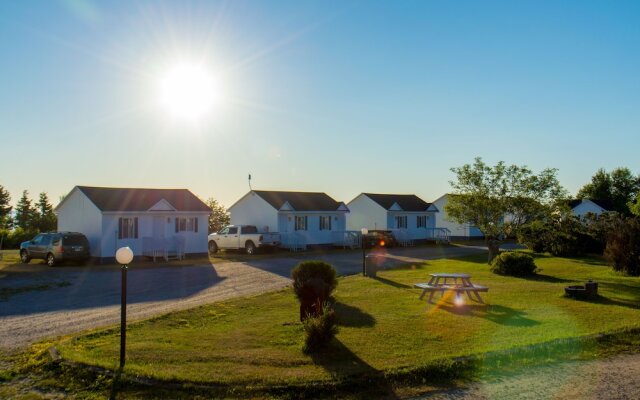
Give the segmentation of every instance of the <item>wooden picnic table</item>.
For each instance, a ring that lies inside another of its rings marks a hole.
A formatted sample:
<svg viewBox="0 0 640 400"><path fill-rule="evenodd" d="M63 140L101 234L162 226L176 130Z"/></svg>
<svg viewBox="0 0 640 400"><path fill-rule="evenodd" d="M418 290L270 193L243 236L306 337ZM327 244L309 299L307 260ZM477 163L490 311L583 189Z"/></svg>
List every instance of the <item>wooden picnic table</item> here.
<svg viewBox="0 0 640 400"><path fill-rule="evenodd" d="M461 295L461 293L466 293L470 300L476 300L481 303L484 303L479 293L480 292L488 292L488 287L479 285L475 285L470 281L471 276L469 274L461 273L436 273L430 274L431 278L428 283L418 283L413 286L422 289L422 292L419 298L422 299L428 291L430 293L428 301L431 302L435 292L441 292L441 298L446 290L455 291L457 296ZM472 298L472 293L476 297Z"/></svg>

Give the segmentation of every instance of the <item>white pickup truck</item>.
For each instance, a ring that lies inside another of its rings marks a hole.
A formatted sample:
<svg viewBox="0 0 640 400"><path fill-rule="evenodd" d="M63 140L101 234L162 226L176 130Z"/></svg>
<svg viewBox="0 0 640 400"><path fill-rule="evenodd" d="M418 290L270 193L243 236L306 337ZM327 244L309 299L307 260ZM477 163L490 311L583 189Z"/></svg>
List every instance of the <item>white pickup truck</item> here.
<svg viewBox="0 0 640 400"><path fill-rule="evenodd" d="M279 233L260 233L256 227L252 225L231 225L225 227L219 232L208 235L208 247L210 254L214 254L220 249L244 249L247 254L254 254L258 248L275 248L279 246L281 242Z"/></svg>

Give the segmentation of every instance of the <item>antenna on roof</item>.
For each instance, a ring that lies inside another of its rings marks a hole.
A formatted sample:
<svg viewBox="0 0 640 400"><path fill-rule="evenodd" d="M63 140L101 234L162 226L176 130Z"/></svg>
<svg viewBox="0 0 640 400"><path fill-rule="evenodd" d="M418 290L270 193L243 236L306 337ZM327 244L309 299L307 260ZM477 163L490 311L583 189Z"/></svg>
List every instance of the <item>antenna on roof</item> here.
<svg viewBox="0 0 640 400"><path fill-rule="evenodd" d="M251 191L252 191L251 182L251 175L249 172L248 177L248 182L250 190Z"/></svg>

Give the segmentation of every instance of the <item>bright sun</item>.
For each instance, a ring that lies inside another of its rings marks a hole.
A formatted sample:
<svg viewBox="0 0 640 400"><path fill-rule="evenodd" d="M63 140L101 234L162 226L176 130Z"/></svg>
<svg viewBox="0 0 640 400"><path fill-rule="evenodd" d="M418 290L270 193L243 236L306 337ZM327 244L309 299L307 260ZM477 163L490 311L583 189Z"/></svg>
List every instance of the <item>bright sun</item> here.
<svg viewBox="0 0 640 400"><path fill-rule="evenodd" d="M215 81L206 68L201 65L194 64L182 63L169 68L161 78L159 90L160 104L167 109L175 118L191 121L196 121L200 120L208 114L216 106L219 101L219 89Z"/></svg>

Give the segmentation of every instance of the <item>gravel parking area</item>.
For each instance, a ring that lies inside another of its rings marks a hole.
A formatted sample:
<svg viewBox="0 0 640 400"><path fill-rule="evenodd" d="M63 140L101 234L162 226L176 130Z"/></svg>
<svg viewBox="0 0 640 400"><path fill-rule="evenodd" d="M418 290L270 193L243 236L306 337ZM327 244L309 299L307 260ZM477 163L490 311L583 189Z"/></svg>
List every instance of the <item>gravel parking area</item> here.
<svg viewBox="0 0 640 400"><path fill-rule="evenodd" d="M565 363L535 368L528 368L519 374L498 378L488 378L467 388L441 391L425 395L419 399L455 400L481 400L506 399L531 400L554 399L572 399L595 400L605 399L618 400L628 400L640 398L640 354L616 356L608 359Z"/></svg>

